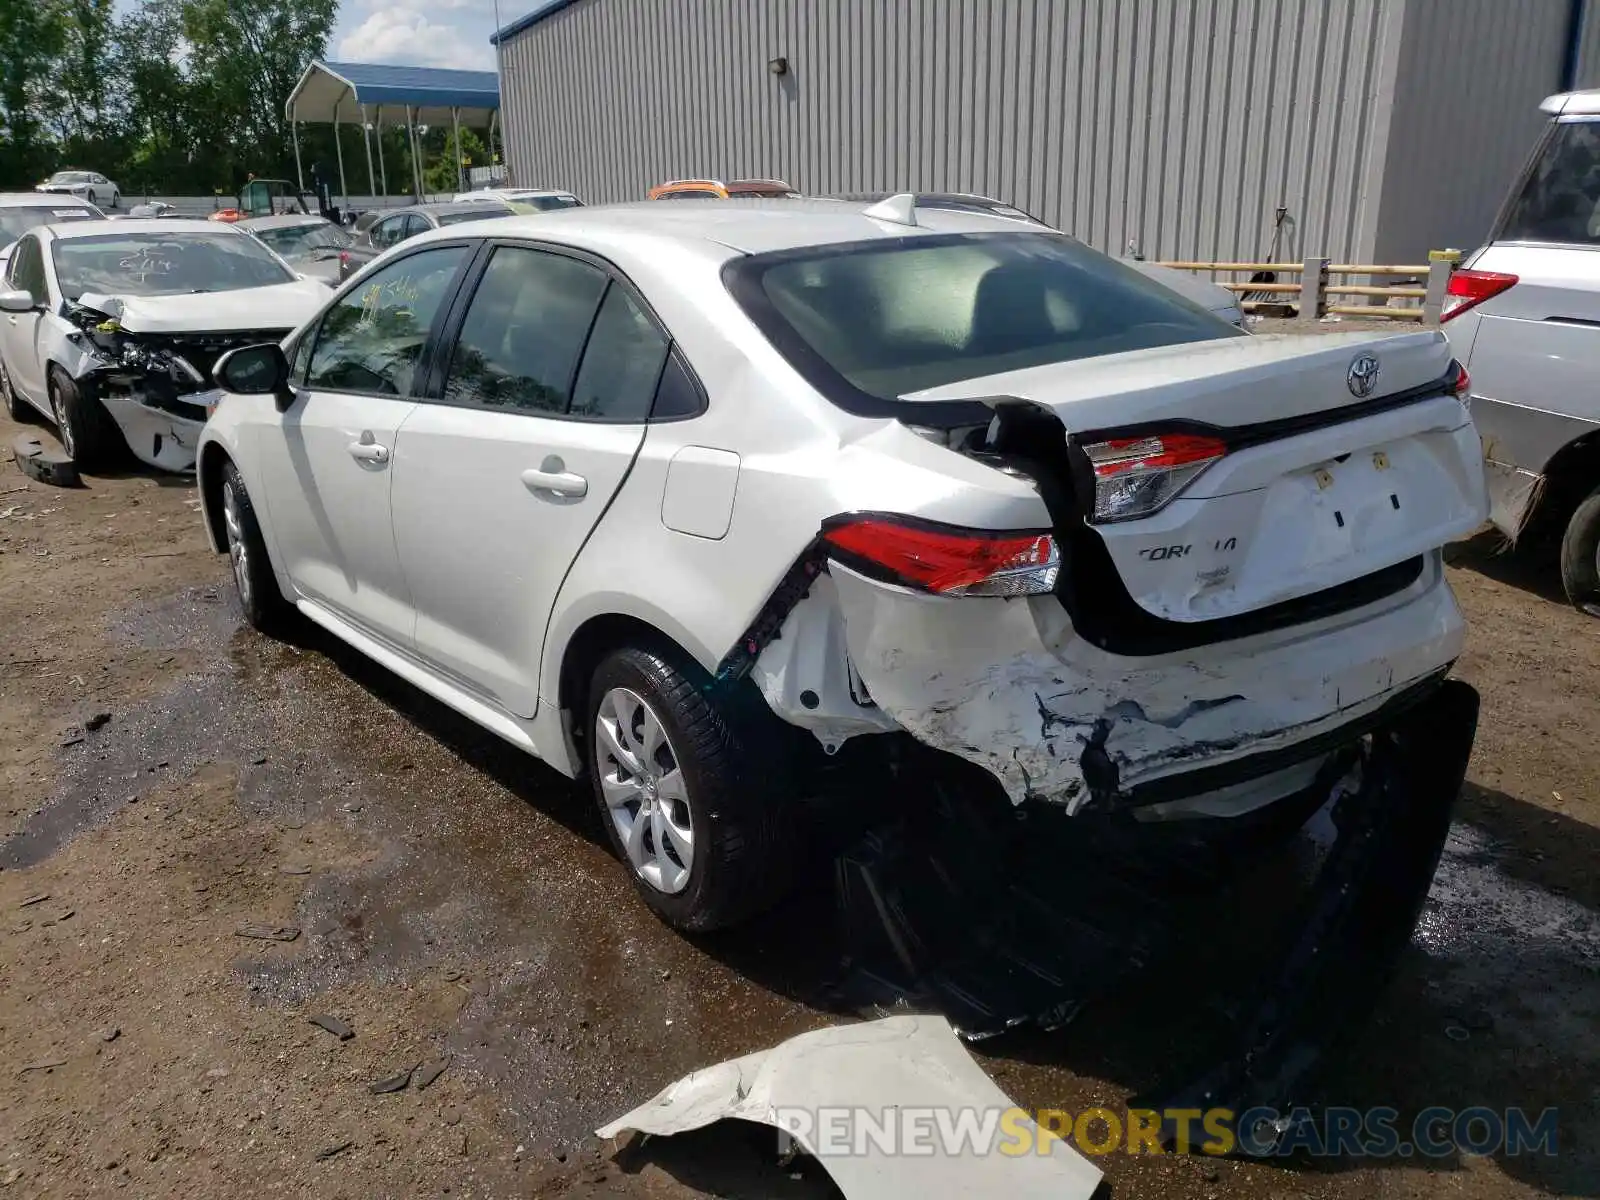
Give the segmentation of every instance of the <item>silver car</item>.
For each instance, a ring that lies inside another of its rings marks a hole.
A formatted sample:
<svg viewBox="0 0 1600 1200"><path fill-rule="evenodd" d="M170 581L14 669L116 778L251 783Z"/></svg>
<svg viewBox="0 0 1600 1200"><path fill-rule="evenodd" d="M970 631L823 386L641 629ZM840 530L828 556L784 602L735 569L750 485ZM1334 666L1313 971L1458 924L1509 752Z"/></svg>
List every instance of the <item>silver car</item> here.
<svg viewBox="0 0 1600 1200"><path fill-rule="evenodd" d="M1472 415L1482 437L1488 471L1493 524L1510 538L1531 540L1544 533L1560 537L1562 582L1569 598L1579 609L1600 617L1600 391L1594 383L1600 364L1600 90L1550 96L1540 107L1551 118L1525 170L1514 185L1485 246L1473 253L1452 279L1442 318L1458 358L1469 368Z"/></svg>

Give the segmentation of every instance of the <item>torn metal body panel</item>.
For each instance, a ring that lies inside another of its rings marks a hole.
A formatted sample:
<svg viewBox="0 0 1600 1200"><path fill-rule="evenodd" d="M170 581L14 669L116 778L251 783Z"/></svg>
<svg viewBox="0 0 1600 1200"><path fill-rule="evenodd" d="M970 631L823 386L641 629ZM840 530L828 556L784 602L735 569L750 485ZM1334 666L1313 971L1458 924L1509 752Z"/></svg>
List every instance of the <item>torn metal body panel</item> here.
<svg viewBox="0 0 1600 1200"><path fill-rule="evenodd" d="M196 411L194 416L185 416L134 398L103 395L102 403L122 432L134 456L148 465L172 472L184 472L194 470L198 440L207 416L207 406L179 401L174 402Z"/></svg>
<svg viewBox="0 0 1600 1200"><path fill-rule="evenodd" d="M834 754L847 738L864 734L897 731L902 727L874 703L860 676L854 670L847 647L843 615L838 603L836 586L831 576L823 573L812 580L808 594L787 614L778 633L759 654L750 674L772 711L786 721L814 734L827 753Z"/></svg>
<svg viewBox="0 0 1600 1200"><path fill-rule="evenodd" d="M219 356L236 347L280 340L288 331L285 327L216 332L173 330L170 314L163 314L159 304L171 298L131 300L88 293L67 308L67 317L80 331L72 346L73 358L65 365L74 379L90 387L122 432L133 455L145 464L173 472L193 471L199 435L219 395L211 371Z"/></svg>
<svg viewBox="0 0 1600 1200"><path fill-rule="evenodd" d="M1065 609L1054 595L1019 599L933 597L877 582L836 563L831 565L850 658L876 705L921 741L984 767L999 779L1013 803L1036 797L1077 811L1092 800L1126 805L1143 786L1201 768L1240 763L1302 744L1308 749L1303 761L1323 754L1322 739L1377 712L1411 683L1436 676L1460 654L1465 628L1435 552L1413 584L1383 599L1323 620L1189 651L1138 658L1108 654L1076 633ZM1303 786L1292 754L1266 771L1241 770L1239 780L1281 772L1281 795ZM1163 795L1167 816L1178 815L1180 795ZM1256 805L1276 797L1258 794Z"/></svg>
<svg viewBox="0 0 1600 1200"><path fill-rule="evenodd" d="M784 1132L821 1163L848 1200L922 1200L930 1196L1003 1196L1026 1200L1088 1200L1100 1183L1102 1172L1057 1135L1041 1132L983 1072L942 1017L896 1016L876 1021L817 1030L796 1036L775 1047L690 1073L644 1104L595 1132L608 1139L630 1129L657 1136L689 1132L728 1118L768 1124ZM953 1127L959 1117L976 1123L969 1136L940 1136L940 1127Z"/></svg>

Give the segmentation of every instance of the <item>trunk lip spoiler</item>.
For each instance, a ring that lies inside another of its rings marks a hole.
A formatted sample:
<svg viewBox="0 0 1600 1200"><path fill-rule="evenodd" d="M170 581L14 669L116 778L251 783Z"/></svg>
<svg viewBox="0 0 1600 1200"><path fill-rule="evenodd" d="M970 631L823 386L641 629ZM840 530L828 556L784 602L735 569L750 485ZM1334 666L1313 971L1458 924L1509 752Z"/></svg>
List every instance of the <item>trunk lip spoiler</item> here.
<svg viewBox="0 0 1600 1200"><path fill-rule="evenodd" d="M1069 433L1069 440L1080 444L1113 439L1132 439L1164 433L1189 433L1218 438L1233 451L1352 421L1422 401L1451 395L1462 369L1458 361L1453 360L1444 375L1420 385L1354 403L1294 416L1277 418L1245 425L1228 426L1185 418L1155 420Z"/></svg>

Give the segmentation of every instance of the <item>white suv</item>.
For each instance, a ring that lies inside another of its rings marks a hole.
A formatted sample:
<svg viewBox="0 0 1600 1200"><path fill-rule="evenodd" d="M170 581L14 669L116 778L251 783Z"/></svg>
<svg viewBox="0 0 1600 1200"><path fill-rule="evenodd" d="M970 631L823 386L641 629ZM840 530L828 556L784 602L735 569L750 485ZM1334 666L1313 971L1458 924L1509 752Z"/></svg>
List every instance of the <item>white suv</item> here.
<svg viewBox="0 0 1600 1200"><path fill-rule="evenodd" d="M210 538L229 554L249 621L268 628L292 608L560 772L589 778L611 837L652 907L681 928L711 928L743 917L782 890L806 764L859 737L887 750L905 736L988 769L997 800L1161 818L1236 816L1309 789L1347 750L1440 682L1461 649L1464 623L1441 571L1440 547L1484 520L1484 481L1477 437L1458 395L1462 378L1441 335L1249 336L1116 262L1052 231L985 214L917 210L909 196L867 206L818 201L593 207L433 231L388 252L283 345L235 350L217 369L227 391L201 439L200 476Z"/></svg>
<svg viewBox="0 0 1600 1200"><path fill-rule="evenodd" d="M1540 107L1550 118L1521 176L1514 183L1489 238L1452 277L1443 316L1452 345L1472 373L1470 408L1482 438L1488 467L1491 520L1509 539L1560 540L1560 570L1566 595L1579 610L1600 617L1600 397L1593 383L1600 364L1600 90L1552 95Z"/></svg>

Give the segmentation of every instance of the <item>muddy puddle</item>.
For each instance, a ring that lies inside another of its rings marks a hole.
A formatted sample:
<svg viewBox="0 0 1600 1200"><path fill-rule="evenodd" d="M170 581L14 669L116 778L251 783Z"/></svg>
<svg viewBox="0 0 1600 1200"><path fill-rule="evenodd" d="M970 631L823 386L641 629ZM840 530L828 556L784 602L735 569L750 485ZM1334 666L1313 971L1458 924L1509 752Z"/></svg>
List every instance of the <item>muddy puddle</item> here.
<svg viewBox="0 0 1600 1200"><path fill-rule="evenodd" d="M592 1129L688 1071L841 1018L823 1003L833 937L823 890L803 895L744 933L696 942L673 934L645 911L605 846L588 794L307 627L299 644L269 642L243 630L229 590L191 589L150 610L119 615L108 632L122 645L190 652L200 666L164 693L60 748L56 789L0 845L0 864L32 865L131 804L160 782L214 764L237 771L236 800L247 814L290 829L331 822L363 849L351 864L308 875L298 908L304 948L291 956L240 959L237 971L259 1005L298 1005L356 980L404 988L425 974L450 981L460 998L448 1045L455 1067L478 1078L534 1151L581 1143ZM1455 825L1421 923L1373 1025L1338 1070L1329 1099L1359 1106L1561 1106L1563 1130L1600 1127L1593 1080L1600 1076L1600 922L1584 888L1564 895L1517 867L1516 851L1468 823ZM1161 1044L1161 1017L1183 1007L1178 995L1148 1001L1135 1020L1111 1006L1092 1006L1059 1033L1026 1032L981 1043L979 1058L1019 1103L1051 1107L1117 1102L1150 1082L1135 1044ZM1595 1169L1594 1147L1574 1131L1559 1162L1514 1167L1555 1185ZM1235 925L1216 936L1249 939L1250 928Z"/></svg>

